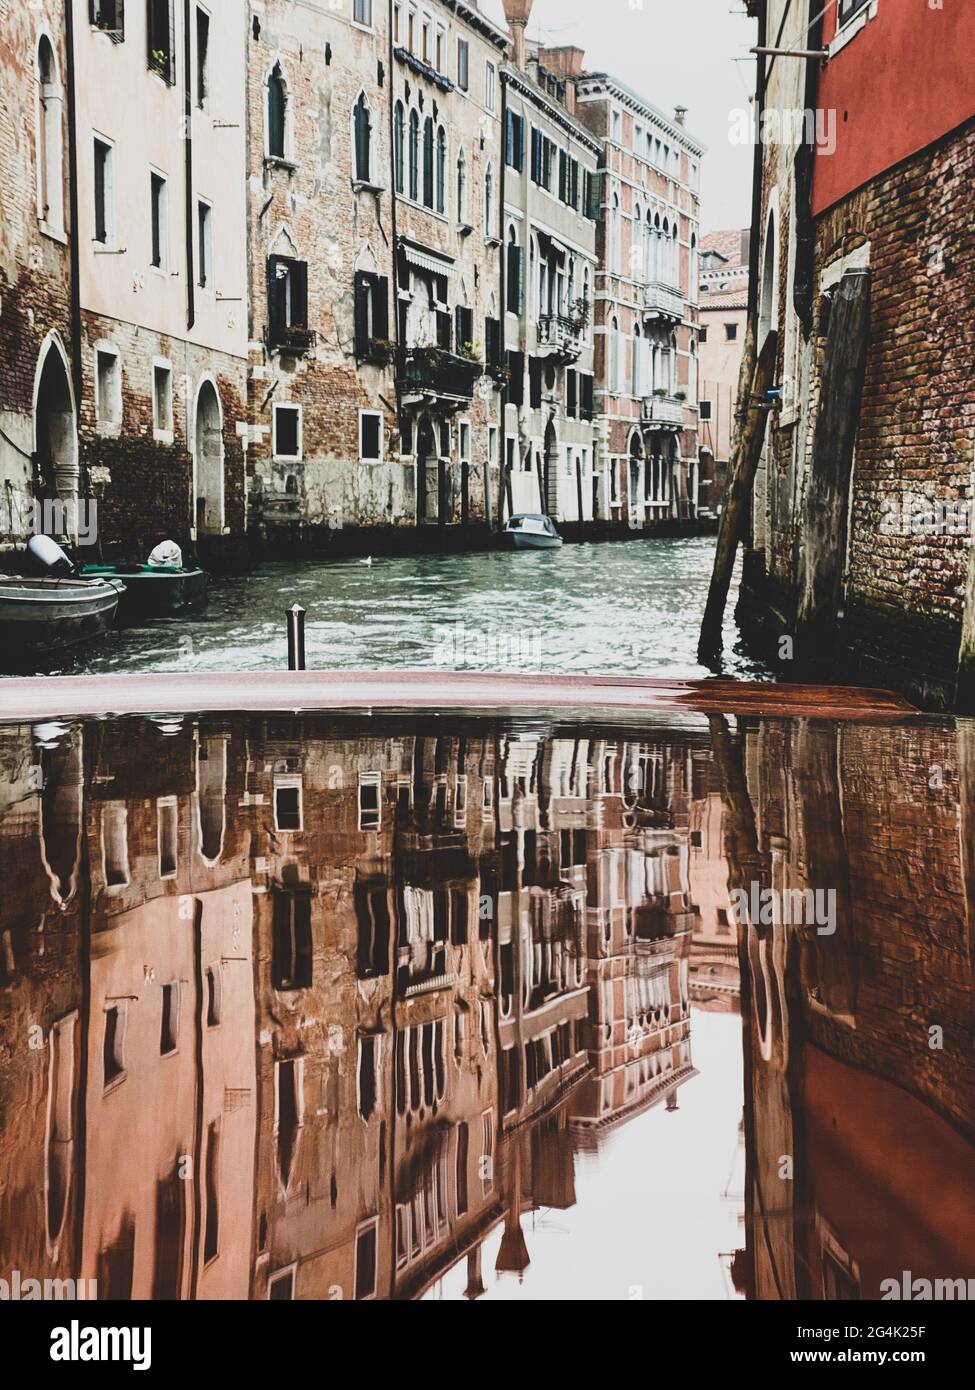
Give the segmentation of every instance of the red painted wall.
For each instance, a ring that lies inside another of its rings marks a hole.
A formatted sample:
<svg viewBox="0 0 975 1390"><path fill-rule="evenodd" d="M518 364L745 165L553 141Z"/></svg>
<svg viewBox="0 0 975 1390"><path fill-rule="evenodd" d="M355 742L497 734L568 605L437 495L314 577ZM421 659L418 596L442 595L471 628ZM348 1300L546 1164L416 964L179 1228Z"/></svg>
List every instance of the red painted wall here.
<svg viewBox="0 0 975 1390"><path fill-rule="evenodd" d="M879 0L877 15L830 60L821 74L819 104L821 110L836 109L836 153L819 152L815 164L813 210L817 214L880 174L975 116L975 3L971 0ZM824 47L835 36L839 5L833 5L824 19Z"/></svg>

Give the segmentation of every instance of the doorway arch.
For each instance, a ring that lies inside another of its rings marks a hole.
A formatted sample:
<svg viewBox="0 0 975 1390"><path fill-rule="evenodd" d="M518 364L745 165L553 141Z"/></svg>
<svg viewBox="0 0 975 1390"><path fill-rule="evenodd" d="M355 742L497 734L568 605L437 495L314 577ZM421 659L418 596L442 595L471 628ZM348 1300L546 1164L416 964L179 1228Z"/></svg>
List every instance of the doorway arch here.
<svg viewBox="0 0 975 1390"><path fill-rule="evenodd" d="M643 489L644 495L641 499L640 476L641 466L645 466L645 449L640 431L634 430L631 434L629 445L628 513L631 526L636 524L639 512L643 509L647 488Z"/></svg>
<svg viewBox="0 0 975 1390"><path fill-rule="evenodd" d="M559 442L554 422L551 418L546 426L544 446L544 487L540 478L540 510L551 517L558 514L558 484Z"/></svg>
<svg viewBox="0 0 975 1390"><path fill-rule="evenodd" d="M222 409L216 386L212 378L208 376L201 381L196 397L194 444L196 525L198 534L222 534L225 522L224 475L224 447Z"/></svg>
<svg viewBox="0 0 975 1390"><path fill-rule="evenodd" d="M36 459L36 484L39 495L44 499L77 502L80 476L78 453L75 403L66 354L57 334L52 332L41 346L35 382L34 405L34 447ZM76 508L68 508L69 526L77 526Z"/></svg>

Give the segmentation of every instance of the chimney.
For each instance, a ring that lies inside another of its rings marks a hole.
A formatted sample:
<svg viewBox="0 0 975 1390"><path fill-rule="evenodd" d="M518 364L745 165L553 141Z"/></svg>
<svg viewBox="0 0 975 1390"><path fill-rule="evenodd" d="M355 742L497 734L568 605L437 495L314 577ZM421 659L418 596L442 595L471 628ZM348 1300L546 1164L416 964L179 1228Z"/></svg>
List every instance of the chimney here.
<svg viewBox="0 0 975 1390"><path fill-rule="evenodd" d="M531 15L534 0L503 0L505 14L513 41L513 62L520 71L525 71L525 31Z"/></svg>
<svg viewBox="0 0 975 1390"><path fill-rule="evenodd" d="M539 49L539 60L546 69L565 83L565 107L571 115L577 115L577 100L576 83L582 75L585 56L584 50L573 46Z"/></svg>
<svg viewBox="0 0 975 1390"><path fill-rule="evenodd" d="M681 127L685 126L687 111L687 107L679 105L675 107L674 114L674 119L676 124Z"/></svg>

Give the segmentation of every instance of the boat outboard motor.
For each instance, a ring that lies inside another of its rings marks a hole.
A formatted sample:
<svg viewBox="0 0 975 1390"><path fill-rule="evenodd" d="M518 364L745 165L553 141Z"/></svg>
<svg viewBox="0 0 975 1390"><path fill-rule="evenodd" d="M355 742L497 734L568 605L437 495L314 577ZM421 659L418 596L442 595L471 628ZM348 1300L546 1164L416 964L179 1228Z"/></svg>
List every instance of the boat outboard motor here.
<svg viewBox="0 0 975 1390"><path fill-rule="evenodd" d="M77 575L76 567L68 556L54 540L44 534L32 537L27 546L27 555L32 569L42 574L60 578Z"/></svg>

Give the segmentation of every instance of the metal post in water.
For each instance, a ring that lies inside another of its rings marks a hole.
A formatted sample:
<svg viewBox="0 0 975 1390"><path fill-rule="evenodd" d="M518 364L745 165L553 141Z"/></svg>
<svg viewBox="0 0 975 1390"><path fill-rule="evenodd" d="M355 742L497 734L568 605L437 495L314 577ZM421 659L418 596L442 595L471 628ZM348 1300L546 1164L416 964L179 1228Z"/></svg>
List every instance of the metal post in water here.
<svg viewBox="0 0 975 1390"><path fill-rule="evenodd" d="M297 603L287 612L288 632L288 655L290 671L304 671L306 667L305 642L305 618L306 610Z"/></svg>

